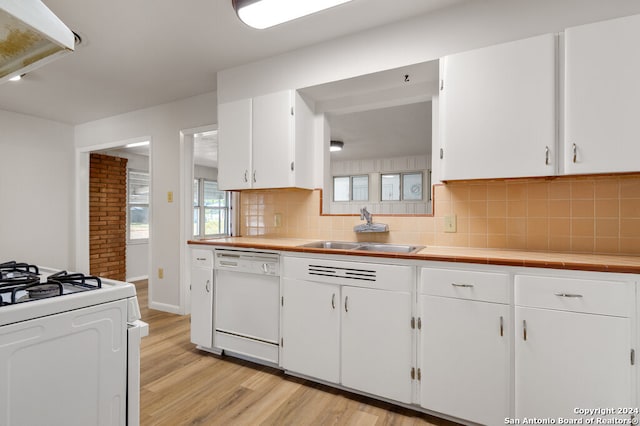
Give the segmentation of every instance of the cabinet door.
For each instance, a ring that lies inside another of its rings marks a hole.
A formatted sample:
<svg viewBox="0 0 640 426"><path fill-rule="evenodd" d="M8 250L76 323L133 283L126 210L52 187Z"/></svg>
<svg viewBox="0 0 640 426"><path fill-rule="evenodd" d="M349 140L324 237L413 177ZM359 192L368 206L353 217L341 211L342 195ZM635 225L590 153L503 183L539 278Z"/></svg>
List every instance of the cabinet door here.
<svg viewBox="0 0 640 426"><path fill-rule="evenodd" d="M288 370L330 382L339 383L340 318L340 287L335 285L316 283L308 281L283 278L282 283L283 287L282 326L283 345L281 353L282 367Z"/></svg>
<svg viewBox="0 0 640 426"><path fill-rule="evenodd" d="M553 34L540 36L445 57L442 68L441 117L443 158L442 163L443 180L481 178L520 177L554 175L556 171L555 147L556 143L556 94L555 86L556 64L556 39Z"/></svg>
<svg viewBox="0 0 640 426"><path fill-rule="evenodd" d="M195 344L208 348L213 347L213 269L211 268L192 266L191 275L191 341Z"/></svg>
<svg viewBox="0 0 640 426"><path fill-rule="evenodd" d="M637 103L640 98L640 53L637 48L640 37L640 15L627 17L566 29L565 35L565 173L593 173L640 170L638 159L640 155L640 123Z"/></svg>
<svg viewBox="0 0 640 426"><path fill-rule="evenodd" d="M290 181L293 173L291 167L293 143L294 117L292 113L293 103L292 97L294 92L287 90L253 98L253 174L253 188L275 188L292 186Z"/></svg>
<svg viewBox="0 0 640 426"><path fill-rule="evenodd" d="M252 99L243 99L233 102L218 104L218 178L219 188L224 190L243 189L251 188L251 175L252 171L250 162L251 158L252 128L251 120L252 114Z"/></svg>
<svg viewBox="0 0 640 426"><path fill-rule="evenodd" d="M342 355L341 378L344 386L401 402L410 403L412 398L412 389L411 370L413 362L412 354L411 303L410 293L351 287L343 287L341 304L342 316Z"/></svg>
<svg viewBox="0 0 640 426"><path fill-rule="evenodd" d="M575 408L628 407L633 406L631 379L630 344L630 322L628 318L531 308L516 307L515 352L515 417L559 418L576 418Z"/></svg>
<svg viewBox="0 0 640 426"><path fill-rule="evenodd" d="M493 425L502 424L509 415L510 395L509 377L510 367L510 317L508 305L432 296L420 296L419 301L421 323L419 361L421 368L420 395L420 405L431 410L482 424Z"/></svg>

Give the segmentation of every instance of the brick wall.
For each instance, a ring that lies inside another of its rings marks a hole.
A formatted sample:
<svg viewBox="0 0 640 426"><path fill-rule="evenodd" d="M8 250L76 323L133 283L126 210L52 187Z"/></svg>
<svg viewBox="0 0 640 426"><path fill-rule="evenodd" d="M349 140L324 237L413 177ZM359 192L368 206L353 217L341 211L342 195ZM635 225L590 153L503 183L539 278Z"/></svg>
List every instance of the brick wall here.
<svg viewBox="0 0 640 426"><path fill-rule="evenodd" d="M90 154L89 200L90 268L91 275L120 280L126 280L126 235L127 159L99 154Z"/></svg>

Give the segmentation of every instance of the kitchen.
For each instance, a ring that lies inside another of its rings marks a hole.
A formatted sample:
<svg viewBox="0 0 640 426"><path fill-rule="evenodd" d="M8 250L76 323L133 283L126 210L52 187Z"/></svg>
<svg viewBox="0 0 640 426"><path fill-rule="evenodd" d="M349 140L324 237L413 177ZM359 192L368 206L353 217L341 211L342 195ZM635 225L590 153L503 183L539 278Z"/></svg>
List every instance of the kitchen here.
<svg viewBox="0 0 640 426"><path fill-rule="evenodd" d="M1 258L27 258L35 263L76 270L88 270L85 211L75 194L81 190L81 156L111 143L145 136L151 138L152 211L149 275L150 307L179 314L188 312L188 300L183 289L188 288L189 252L180 219L185 216L178 202L167 203L167 192L173 192L175 201L183 196L180 131L216 124L217 104L293 88L302 88L428 61L459 52L548 33L555 33L576 25L640 13L637 2L480 2L456 2L450 7L375 28L362 28L355 34L341 33L347 25L337 26L334 40L317 40L313 46L292 45L281 49L274 40L287 28L306 30L308 22L321 23L310 18L265 32L252 31L246 48L264 48L261 39L273 36L270 53L210 71L210 89L183 95L172 92L192 78L165 77L163 98L141 97L118 110L106 109L117 91L133 91L144 82L127 83L128 72L140 71L130 57L123 58L120 72L113 71L102 85L91 86L83 80L81 70L63 68L65 63L92 54L91 27L112 34L102 16L113 16L113 12L99 10L90 25L64 19L62 3L46 2L69 26L84 35L85 47L42 68L40 79L59 79L58 97L44 103L44 80L27 79L12 86L4 83L0 88L3 157L29 160L28 170L9 160L2 168L2 197L29 206L36 190L41 204L57 206L47 211L47 222L57 226L32 226L43 221L39 206L25 211L3 210ZM547 223L544 234L534 231L542 216L527 221L525 216L516 214L502 232L488 233L486 224L471 233L472 216L456 209L469 209L479 193L512 192L514 211L524 209L522 199L540 188L516 187L504 182L480 181L469 184L455 183L448 187L437 187L435 199L446 200L450 210L435 209L436 217L420 216L405 218L374 216L375 221L387 223L391 229L388 242L417 243L428 246L486 247L491 237L499 248L537 248L541 243L550 251L569 251L638 254L637 213L619 219L625 226L622 233L597 239L593 230L588 234L551 232L550 223L561 226L571 220L571 215ZM299 225L284 214L279 236L350 241L357 239L351 228L361 222L359 217L317 216L319 197L318 192L276 192L270 199L272 213L281 212L282 204L303 205L306 217L315 219L316 226ZM74 111L75 116L61 117L70 106L62 107L63 99L81 95L100 99L101 109L89 110L89 100L72 99L82 106ZM580 182L581 186L617 188L619 194L633 178ZM216 2L207 9L209 15L237 19L226 2ZM441 218L454 211L457 215L458 233L441 233ZM563 191L574 182L544 181L547 191ZM171 17L187 28L194 11L183 10ZM248 192L241 200L248 206L263 204L258 193ZM133 55L147 54L144 43L131 39ZM88 68L108 66L109 59L93 56ZM168 60L182 62L186 72L191 72L187 57L173 56ZM150 30L162 31L162 20L149 22ZM595 223L596 217L581 217L580 226ZM222 33L203 34L221 44ZM506 194L502 200L485 196L484 202L499 201L509 204ZM239 24L230 24L229 33L246 29ZM157 57L146 57L149 66L159 66ZM57 164L56 173L49 173L51 163ZM164 278L158 278L157 269L164 269ZM207 19L195 28L207 28ZM169 43L174 53L182 48ZM155 103L143 104L143 99L153 99ZM74 84L62 78L66 76L74 78ZM9 184L20 178L21 185ZM121 25L134 23L123 19Z"/></svg>

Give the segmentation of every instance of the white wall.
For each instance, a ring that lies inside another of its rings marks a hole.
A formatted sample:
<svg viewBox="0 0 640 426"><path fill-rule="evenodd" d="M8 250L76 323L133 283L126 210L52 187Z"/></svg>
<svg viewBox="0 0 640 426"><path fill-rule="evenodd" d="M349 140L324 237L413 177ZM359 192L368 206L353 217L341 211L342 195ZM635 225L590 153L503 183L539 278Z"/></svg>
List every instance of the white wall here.
<svg viewBox="0 0 640 426"><path fill-rule="evenodd" d="M183 100L161 105L79 125L75 129L75 144L77 150L85 150L93 146L99 147L110 143L149 135L151 142L150 155L151 193L151 259L149 281L151 307L171 312L180 312L182 302L180 288L181 265L180 260L180 248L187 241L180 241L180 161L181 155L180 130L217 123L217 101L215 91ZM81 205L79 209L77 228L82 229L88 218ZM164 279L158 279L158 268L164 268ZM76 244L84 252L82 234ZM173 192L173 202L169 203L166 196L169 191ZM83 173L80 169L77 174L79 179L83 179ZM77 198L81 200L84 194L77 194Z"/></svg>
<svg viewBox="0 0 640 426"><path fill-rule="evenodd" d="M14 260L65 269L70 269L72 265L73 181L73 128L65 124L0 110L0 203L0 262Z"/></svg>
<svg viewBox="0 0 640 426"><path fill-rule="evenodd" d="M218 73L218 97L221 103L291 88L301 88L436 59L449 54L545 33L558 32L570 26L633 14L640 13L640 3L636 0L593 0L479 1L475 0L459 6L371 30L227 70Z"/></svg>

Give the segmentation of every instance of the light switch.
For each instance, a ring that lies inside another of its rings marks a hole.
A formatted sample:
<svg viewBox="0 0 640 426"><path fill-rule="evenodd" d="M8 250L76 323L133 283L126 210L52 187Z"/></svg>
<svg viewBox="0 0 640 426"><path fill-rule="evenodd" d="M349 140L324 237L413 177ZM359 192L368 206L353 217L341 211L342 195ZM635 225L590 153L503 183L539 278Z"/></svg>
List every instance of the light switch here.
<svg viewBox="0 0 640 426"><path fill-rule="evenodd" d="M449 233L453 233L457 232L457 224L456 215L446 215L448 216L444 216L444 232Z"/></svg>
<svg viewBox="0 0 640 426"><path fill-rule="evenodd" d="M173 201L173 193L172 191L168 191L167 194L167 201L170 203L174 202Z"/></svg>
<svg viewBox="0 0 640 426"><path fill-rule="evenodd" d="M163 279L164 277L164 272L163 268L158 268L158 277L159 279Z"/></svg>

